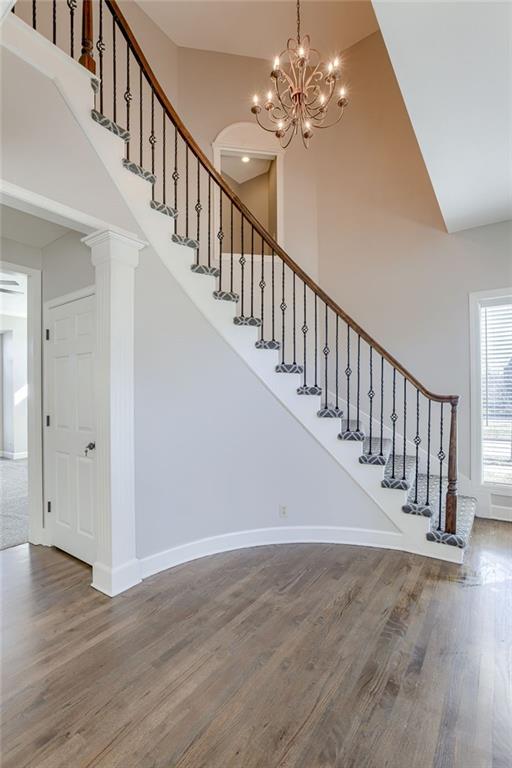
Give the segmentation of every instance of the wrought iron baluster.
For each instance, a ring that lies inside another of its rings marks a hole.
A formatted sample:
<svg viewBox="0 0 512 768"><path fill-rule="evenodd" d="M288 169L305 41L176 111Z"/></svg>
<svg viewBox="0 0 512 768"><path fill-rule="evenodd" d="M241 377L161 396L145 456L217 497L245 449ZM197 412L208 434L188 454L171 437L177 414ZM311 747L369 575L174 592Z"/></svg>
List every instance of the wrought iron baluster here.
<svg viewBox="0 0 512 768"><path fill-rule="evenodd" d="M350 399L351 391L350 382L352 371L350 365L351 354L350 345L350 327L347 323L347 366L345 370L346 382L346 399L347 405L346 428L348 432L350 429L350 406L351 408Z"/></svg>
<svg viewBox="0 0 512 768"><path fill-rule="evenodd" d="M240 212L240 237L241 253L239 261L241 268L241 316L244 317L245 283L245 265L246 261L244 253L244 215Z"/></svg>
<svg viewBox="0 0 512 768"><path fill-rule="evenodd" d="M445 456L443 448L443 421L444 417L443 410L444 403L441 401L440 408L440 446L438 454L439 466L439 492L438 507L439 509L438 530L442 530L442 510L443 488L442 489L443 481L443 464Z"/></svg>
<svg viewBox="0 0 512 768"><path fill-rule="evenodd" d="M151 153L151 171L154 176L155 173L155 150L156 138L155 133L154 96L154 91L155 90L151 89L151 130L149 138L150 149ZM155 196L155 182L152 185L152 199L154 202Z"/></svg>
<svg viewBox="0 0 512 768"><path fill-rule="evenodd" d="M392 479L395 479L395 475L396 435L396 423L397 419L396 408L396 370L397 369L393 368L393 377L392 400L392 412L391 416L392 426Z"/></svg>
<svg viewBox="0 0 512 768"><path fill-rule="evenodd" d="M314 386L318 388L318 320L317 299L317 295L315 292L314 297Z"/></svg>
<svg viewBox="0 0 512 768"><path fill-rule="evenodd" d="M208 173L208 267L211 267L211 177Z"/></svg>
<svg viewBox="0 0 512 768"><path fill-rule="evenodd" d="M222 200L223 194L222 189L219 189L219 230L217 236L219 243L219 291L222 291L222 276L223 272L222 267L222 242L224 237L223 226L223 207Z"/></svg>
<svg viewBox="0 0 512 768"><path fill-rule="evenodd" d="M336 313L335 328L335 342L336 346L335 357L335 402L336 413L339 413L339 317Z"/></svg>
<svg viewBox="0 0 512 768"><path fill-rule="evenodd" d="M104 0L100 0L99 7L99 34L96 46L98 52L99 62L99 77L100 81L99 85L100 103L100 113L103 114L104 112L103 93L104 95L103 86L103 58L105 47L103 39L103 4Z"/></svg>
<svg viewBox="0 0 512 768"><path fill-rule="evenodd" d="M200 218L202 210L201 198L200 191L200 162L198 157L197 160L196 182L197 190L197 198L195 207L196 213L196 238L198 245L196 252L196 264L199 265L200 259L200 251L199 247L200 233Z"/></svg>
<svg viewBox="0 0 512 768"><path fill-rule="evenodd" d="M166 203L166 113L164 109L162 109L162 201L165 206Z"/></svg>
<svg viewBox="0 0 512 768"><path fill-rule="evenodd" d="M281 332L281 363L285 364L285 314L287 306L285 299L285 264L283 260L282 263L281 297L281 306L280 304L282 325Z"/></svg>
<svg viewBox="0 0 512 768"><path fill-rule="evenodd" d="M406 451L407 443L406 445L407 437L406 439L407 429L407 381L405 377L403 379L403 397L404 401L403 405L404 409L403 422L403 460L402 479L405 480L406 478Z"/></svg>
<svg viewBox="0 0 512 768"><path fill-rule="evenodd" d="M251 250L250 273L250 314L251 318L254 317L254 227L255 226L251 225Z"/></svg>
<svg viewBox="0 0 512 768"><path fill-rule="evenodd" d="M116 40L116 27L115 18L113 15L112 20L112 52L113 54L112 58L113 98L113 121L117 123L117 63ZM72 55L73 58L73 52Z"/></svg>
<svg viewBox="0 0 512 768"><path fill-rule="evenodd" d="M275 255L274 250L272 250L271 265L271 317L272 337L272 341L275 341Z"/></svg>
<svg viewBox="0 0 512 768"><path fill-rule="evenodd" d="M296 342L296 275L294 271L292 273L292 282L292 336L293 358L293 362L295 365L297 361Z"/></svg>
<svg viewBox="0 0 512 768"><path fill-rule="evenodd" d="M419 464L419 447L421 443L420 430L420 393L418 389L416 389L416 434L414 439L415 447L415 488L414 503L418 505L418 486Z"/></svg>
<svg viewBox="0 0 512 768"><path fill-rule="evenodd" d="M143 168L144 167L143 160L143 82L142 69L139 64L139 143L140 167Z"/></svg>
<svg viewBox="0 0 512 768"><path fill-rule="evenodd" d="M380 385L380 445L379 456L383 457L383 435L384 413L384 357L381 355Z"/></svg>
<svg viewBox="0 0 512 768"><path fill-rule="evenodd" d="M307 283L303 282L303 323L302 327L303 339L303 383L305 388L307 385L307 335L308 331L307 320L307 307L306 284Z"/></svg>
<svg viewBox="0 0 512 768"><path fill-rule="evenodd" d="M427 433L427 467L426 474L427 472L426 487L426 494L425 505L428 506L430 505L430 462L431 440L431 410L432 402L429 398L428 403Z"/></svg>
<svg viewBox="0 0 512 768"><path fill-rule="evenodd" d="M74 58L74 20L75 12L77 5L77 0L67 0L67 4L69 9L70 15L70 54L71 58ZM113 22L114 25L114 19Z"/></svg>
<svg viewBox="0 0 512 768"><path fill-rule="evenodd" d="M327 411L328 407L328 379L329 357L330 352L328 340L328 307L325 302L325 327L324 329L325 335L323 351L324 357L324 407Z"/></svg>
<svg viewBox="0 0 512 768"><path fill-rule="evenodd" d="M56 44L57 34L57 4L56 0L52 0L52 38L53 44Z"/></svg>
<svg viewBox="0 0 512 768"><path fill-rule="evenodd" d="M189 146L186 142L185 149L185 235L188 239L189 235Z"/></svg>
<svg viewBox="0 0 512 768"><path fill-rule="evenodd" d="M360 430L360 361L361 339L358 334L357 345L357 369L356 392L356 431L359 432Z"/></svg>
<svg viewBox="0 0 512 768"><path fill-rule="evenodd" d="M37 15L36 0L32 0L32 25L33 29L37 29Z"/></svg>
<svg viewBox="0 0 512 768"><path fill-rule="evenodd" d="M369 444L368 455L372 455L373 420L373 400L374 396L373 383L373 348L370 344L369 351L369 389L368 393L369 403Z"/></svg>
<svg viewBox="0 0 512 768"><path fill-rule="evenodd" d="M173 205L176 214L178 210L178 181L180 177L178 167L178 134L177 127L175 124L174 129L174 167L172 175L174 192ZM177 234L177 214L174 218L174 234ZM220 202L220 209L222 213L222 199ZM219 234L222 228L220 227ZM221 260L222 253L220 257ZM220 243L222 246L221 240Z"/></svg>
<svg viewBox="0 0 512 768"><path fill-rule="evenodd" d="M231 201L230 220L230 243L231 247L230 262L230 292L234 292L234 205Z"/></svg>
<svg viewBox="0 0 512 768"><path fill-rule="evenodd" d="M263 237L261 239L261 277L259 285L261 293L260 296L260 306L261 318L262 322L261 325L261 330L260 339L263 344L264 338L264 292L266 284L265 282L264 265L264 255L265 245Z"/></svg>
<svg viewBox="0 0 512 768"><path fill-rule="evenodd" d="M130 88L130 49L128 43L126 45L126 87L124 95L124 98L126 106L126 127L129 134L130 132L130 111L132 96ZM130 139L125 144L126 154L126 158L130 160Z"/></svg>

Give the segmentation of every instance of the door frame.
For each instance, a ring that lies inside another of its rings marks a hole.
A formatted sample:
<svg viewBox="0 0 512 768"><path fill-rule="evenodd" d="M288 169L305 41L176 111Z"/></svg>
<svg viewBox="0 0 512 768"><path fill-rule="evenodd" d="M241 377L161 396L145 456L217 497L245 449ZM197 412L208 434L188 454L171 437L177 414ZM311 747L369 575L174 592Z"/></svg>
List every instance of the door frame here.
<svg viewBox="0 0 512 768"><path fill-rule="evenodd" d="M48 480L48 447L44 422L45 414L48 413L48 403L47 399L48 393L48 384L47 380L48 372L48 348L45 344L43 348L42 359L42 390L43 394L42 401L42 413L41 418L42 430L43 459L42 463L43 511L45 518L45 539L44 543L49 546L53 546L53 529L51 524L51 520L48 516L48 500L47 496ZM43 307L43 323L44 335L49 327L49 314L51 310L74 301L96 295L96 286L92 285L63 295L44 302ZM96 537L96 527L95 529L95 539Z"/></svg>
<svg viewBox="0 0 512 768"><path fill-rule="evenodd" d="M29 534L29 544L46 544L46 538L43 502L43 474L42 470L43 460L42 433L42 358L41 339L42 285L41 270L2 260L0 264L2 271L11 271L27 275L27 381L28 393L27 416L28 476Z"/></svg>

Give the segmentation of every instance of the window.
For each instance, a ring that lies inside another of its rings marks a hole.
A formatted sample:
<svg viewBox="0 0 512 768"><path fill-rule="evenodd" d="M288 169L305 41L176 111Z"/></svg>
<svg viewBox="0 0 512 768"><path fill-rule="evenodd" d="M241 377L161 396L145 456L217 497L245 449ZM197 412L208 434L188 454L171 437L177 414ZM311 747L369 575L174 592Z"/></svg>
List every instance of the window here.
<svg viewBox="0 0 512 768"><path fill-rule="evenodd" d="M474 456L480 471L480 479L482 484L512 489L512 296L500 291L474 295L473 320L476 324L477 338L473 340L473 353L478 361L477 369L474 373L479 380L473 381L476 404L478 413L473 408L473 417L478 419L475 431L479 439Z"/></svg>

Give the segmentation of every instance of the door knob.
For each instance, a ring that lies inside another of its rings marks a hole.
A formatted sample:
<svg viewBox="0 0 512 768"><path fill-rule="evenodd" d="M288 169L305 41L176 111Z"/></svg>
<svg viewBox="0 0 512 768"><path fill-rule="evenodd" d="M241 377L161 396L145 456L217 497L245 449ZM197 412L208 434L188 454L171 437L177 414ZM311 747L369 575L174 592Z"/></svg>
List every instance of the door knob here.
<svg viewBox="0 0 512 768"><path fill-rule="evenodd" d="M93 450L97 447L96 446L95 442L90 442L86 447L84 451L86 457L88 454L88 452Z"/></svg>

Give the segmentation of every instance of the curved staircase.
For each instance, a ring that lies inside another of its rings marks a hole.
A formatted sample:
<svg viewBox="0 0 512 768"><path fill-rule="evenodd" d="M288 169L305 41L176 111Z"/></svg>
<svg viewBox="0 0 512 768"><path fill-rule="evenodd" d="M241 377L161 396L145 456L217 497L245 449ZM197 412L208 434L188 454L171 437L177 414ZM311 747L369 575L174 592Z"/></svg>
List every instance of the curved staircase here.
<svg viewBox="0 0 512 768"><path fill-rule="evenodd" d="M458 562L469 540L476 508L475 499L457 494L457 395L434 395L352 319L285 253L231 190L186 129L162 89L118 5L112 0L82 1L83 36L80 62L89 70L93 105L79 102L77 94L67 96L75 101L76 114L147 238L187 295L280 401L382 509L400 532L399 548ZM40 23L34 4L20 2L13 9L19 15L32 8L32 17L23 17L35 29ZM54 5L49 41L56 41L55 28L64 11Z"/></svg>

